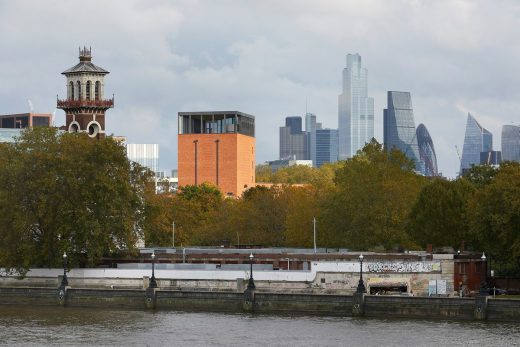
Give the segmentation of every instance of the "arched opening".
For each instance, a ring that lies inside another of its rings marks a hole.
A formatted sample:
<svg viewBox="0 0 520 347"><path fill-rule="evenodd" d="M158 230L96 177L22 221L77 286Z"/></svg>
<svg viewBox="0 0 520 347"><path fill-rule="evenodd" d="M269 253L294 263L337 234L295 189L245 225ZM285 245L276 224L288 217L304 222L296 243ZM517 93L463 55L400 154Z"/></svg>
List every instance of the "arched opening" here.
<svg viewBox="0 0 520 347"><path fill-rule="evenodd" d="M98 122L93 121L88 124L87 129L89 137L93 137L92 138L97 136L101 129L101 128Z"/></svg>
<svg viewBox="0 0 520 347"><path fill-rule="evenodd" d="M80 130L79 124L78 123L74 121L75 122L72 122L69 126L69 132L72 133L78 133Z"/></svg>
<svg viewBox="0 0 520 347"><path fill-rule="evenodd" d="M91 98L91 81L87 81L86 86L86 100L90 100Z"/></svg>
<svg viewBox="0 0 520 347"><path fill-rule="evenodd" d="M71 80L70 84L69 93L69 98L70 100L74 100L74 84Z"/></svg>
<svg viewBox="0 0 520 347"><path fill-rule="evenodd" d="M82 99L81 90L81 85L80 81L77 81L77 96L78 94L77 100L81 100Z"/></svg>
<svg viewBox="0 0 520 347"><path fill-rule="evenodd" d="M95 84L95 100L99 100L100 98L100 81L96 81Z"/></svg>

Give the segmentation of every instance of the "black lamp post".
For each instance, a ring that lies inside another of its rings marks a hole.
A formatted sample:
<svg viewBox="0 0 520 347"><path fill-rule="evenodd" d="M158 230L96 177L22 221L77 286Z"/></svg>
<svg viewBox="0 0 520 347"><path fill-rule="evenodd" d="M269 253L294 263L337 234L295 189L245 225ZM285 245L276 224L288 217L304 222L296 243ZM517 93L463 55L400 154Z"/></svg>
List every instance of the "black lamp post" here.
<svg viewBox="0 0 520 347"><path fill-rule="evenodd" d="M152 260L152 275L150 279L149 280L149 288L157 288L157 284L154 273L155 257L155 253L154 250L151 256Z"/></svg>
<svg viewBox="0 0 520 347"><path fill-rule="evenodd" d="M249 257L250 261L250 275L247 288L249 290L254 290L255 288L255 286L253 276L253 261L254 257L252 253L251 253Z"/></svg>
<svg viewBox="0 0 520 347"><path fill-rule="evenodd" d="M66 288L64 287L68 286L68 281L66 271L67 273L67 255L64 251L63 258L63 277L61 283L61 287Z"/></svg>
<svg viewBox="0 0 520 347"><path fill-rule="evenodd" d="M484 274L484 279L481 284L479 292L480 295L486 295L488 294L487 281L487 266L485 253L483 252L482 256L481 256L483 272Z"/></svg>
<svg viewBox="0 0 520 347"><path fill-rule="evenodd" d="M358 260L359 258L360 266L360 277L356 292L357 293L365 293L366 291L366 289L363 281L362 272L363 260L364 258L362 254L360 254Z"/></svg>

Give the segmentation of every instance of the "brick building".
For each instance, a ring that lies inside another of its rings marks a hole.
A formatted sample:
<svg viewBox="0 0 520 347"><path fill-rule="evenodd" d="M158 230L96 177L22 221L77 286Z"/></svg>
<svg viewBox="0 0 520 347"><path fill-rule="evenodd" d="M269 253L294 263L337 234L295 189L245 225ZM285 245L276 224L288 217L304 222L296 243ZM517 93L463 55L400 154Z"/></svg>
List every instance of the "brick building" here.
<svg viewBox="0 0 520 347"><path fill-rule="evenodd" d="M243 191L255 185L255 137L254 116L236 111L211 111L209 112L178 112L178 175L179 187L187 185L195 185L207 182L218 186L225 196L240 196Z"/></svg>

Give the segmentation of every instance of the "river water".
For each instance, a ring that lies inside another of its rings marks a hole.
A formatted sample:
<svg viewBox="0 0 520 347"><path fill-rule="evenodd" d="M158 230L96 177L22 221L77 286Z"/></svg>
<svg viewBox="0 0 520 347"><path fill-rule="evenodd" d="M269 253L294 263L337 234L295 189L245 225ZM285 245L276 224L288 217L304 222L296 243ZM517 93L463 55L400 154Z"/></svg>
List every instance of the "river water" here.
<svg viewBox="0 0 520 347"><path fill-rule="evenodd" d="M445 321L342 318L299 316L293 317L285 316L164 311L159 312L43 307L20 307L0 306L0 345L61 345L162 346L432 346L511 346L520 345L520 323L490 323Z"/></svg>

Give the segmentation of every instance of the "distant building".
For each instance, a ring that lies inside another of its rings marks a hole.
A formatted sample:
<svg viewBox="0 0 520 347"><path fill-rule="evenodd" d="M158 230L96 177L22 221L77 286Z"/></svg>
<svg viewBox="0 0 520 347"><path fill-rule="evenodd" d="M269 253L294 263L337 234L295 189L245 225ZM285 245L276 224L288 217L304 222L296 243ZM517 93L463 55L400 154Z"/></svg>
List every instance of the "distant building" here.
<svg viewBox="0 0 520 347"><path fill-rule="evenodd" d="M307 132L302 131L302 117L286 117L285 126L280 128L280 137L279 158L282 159L294 158L298 160L310 160L309 146L310 137Z"/></svg>
<svg viewBox="0 0 520 347"><path fill-rule="evenodd" d="M513 161L520 162L520 126L512 125L504 125L502 128L501 140L502 146L502 161Z"/></svg>
<svg viewBox="0 0 520 347"><path fill-rule="evenodd" d="M317 166L316 163L316 131L318 128L318 123L316 123L316 115L311 113L306 113L305 129L308 134L308 150L307 148L308 154L308 159L312 160L313 166ZM321 129L321 123L320 126Z"/></svg>
<svg viewBox="0 0 520 347"><path fill-rule="evenodd" d="M104 82L105 75L110 73L102 68L93 64L92 61L91 49L84 48L79 50L79 63L61 73L66 77L67 93L67 98L64 100L57 100L57 108L63 109L66 114L66 130L70 132L78 132L87 133L90 137L99 139L105 137L105 114L108 109L114 107L114 99L104 99L104 93L105 89Z"/></svg>
<svg viewBox="0 0 520 347"><path fill-rule="evenodd" d="M480 165L485 165L496 166L500 165L500 164L502 160L501 151L490 151L486 152L481 152L480 155Z"/></svg>
<svg viewBox="0 0 520 347"><path fill-rule="evenodd" d="M206 182L214 184L220 188L223 193L228 196L240 196L244 190L255 185L255 121L254 116L236 111L211 111L207 112L178 112L178 177L179 187L187 185L197 185Z"/></svg>
<svg viewBox="0 0 520 347"><path fill-rule="evenodd" d="M44 114L34 113L29 113L16 114L4 115L0 115L0 128L21 129L31 127L43 126L47 127L51 126L52 118L52 114Z"/></svg>
<svg viewBox="0 0 520 347"><path fill-rule="evenodd" d="M465 171L469 169L474 165L480 165L481 160L480 155L481 152L488 152L492 151L492 144L493 138L491 133L480 125L472 115L468 113L462 156L461 160L460 175L464 174Z"/></svg>
<svg viewBox="0 0 520 347"><path fill-rule="evenodd" d="M343 78L342 93L338 98L338 121L339 127L338 131L339 143L339 159L344 160L352 157L369 142L370 142L374 135L374 99L367 96L367 85L368 73L367 69L361 67L361 56L358 54L347 54L347 67L343 69Z"/></svg>
<svg viewBox="0 0 520 347"><path fill-rule="evenodd" d="M416 170L422 172L421 162L420 157L414 118L410 92L388 91L387 96L388 108L384 110L384 147L389 151L395 148L402 152L415 163Z"/></svg>
<svg viewBox="0 0 520 347"><path fill-rule="evenodd" d="M15 142L15 138L20 136L21 134L22 129L18 129L0 128L0 143L13 143Z"/></svg>
<svg viewBox="0 0 520 347"><path fill-rule="evenodd" d="M332 163L337 162L338 158L338 129L316 129L316 160L315 167L321 167L325 163Z"/></svg>
<svg viewBox="0 0 520 347"><path fill-rule="evenodd" d="M431 177L439 175L438 170L436 155L432 139L427 129L424 124L420 124L417 128L416 132L420 159L422 163L421 166L423 170L423 175Z"/></svg>
<svg viewBox="0 0 520 347"><path fill-rule="evenodd" d="M152 171L156 175L159 171L159 144L126 144L127 155L128 159L139 164L144 167L146 167Z"/></svg>
<svg viewBox="0 0 520 347"><path fill-rule="evenodd" d="M298 160L293 158L291 159L284 159L272 161L267 162L270 168L273 173L283 168L284 168L297 165L302 165L306 166L311 167L313 166L311 160Z"/></svg>

